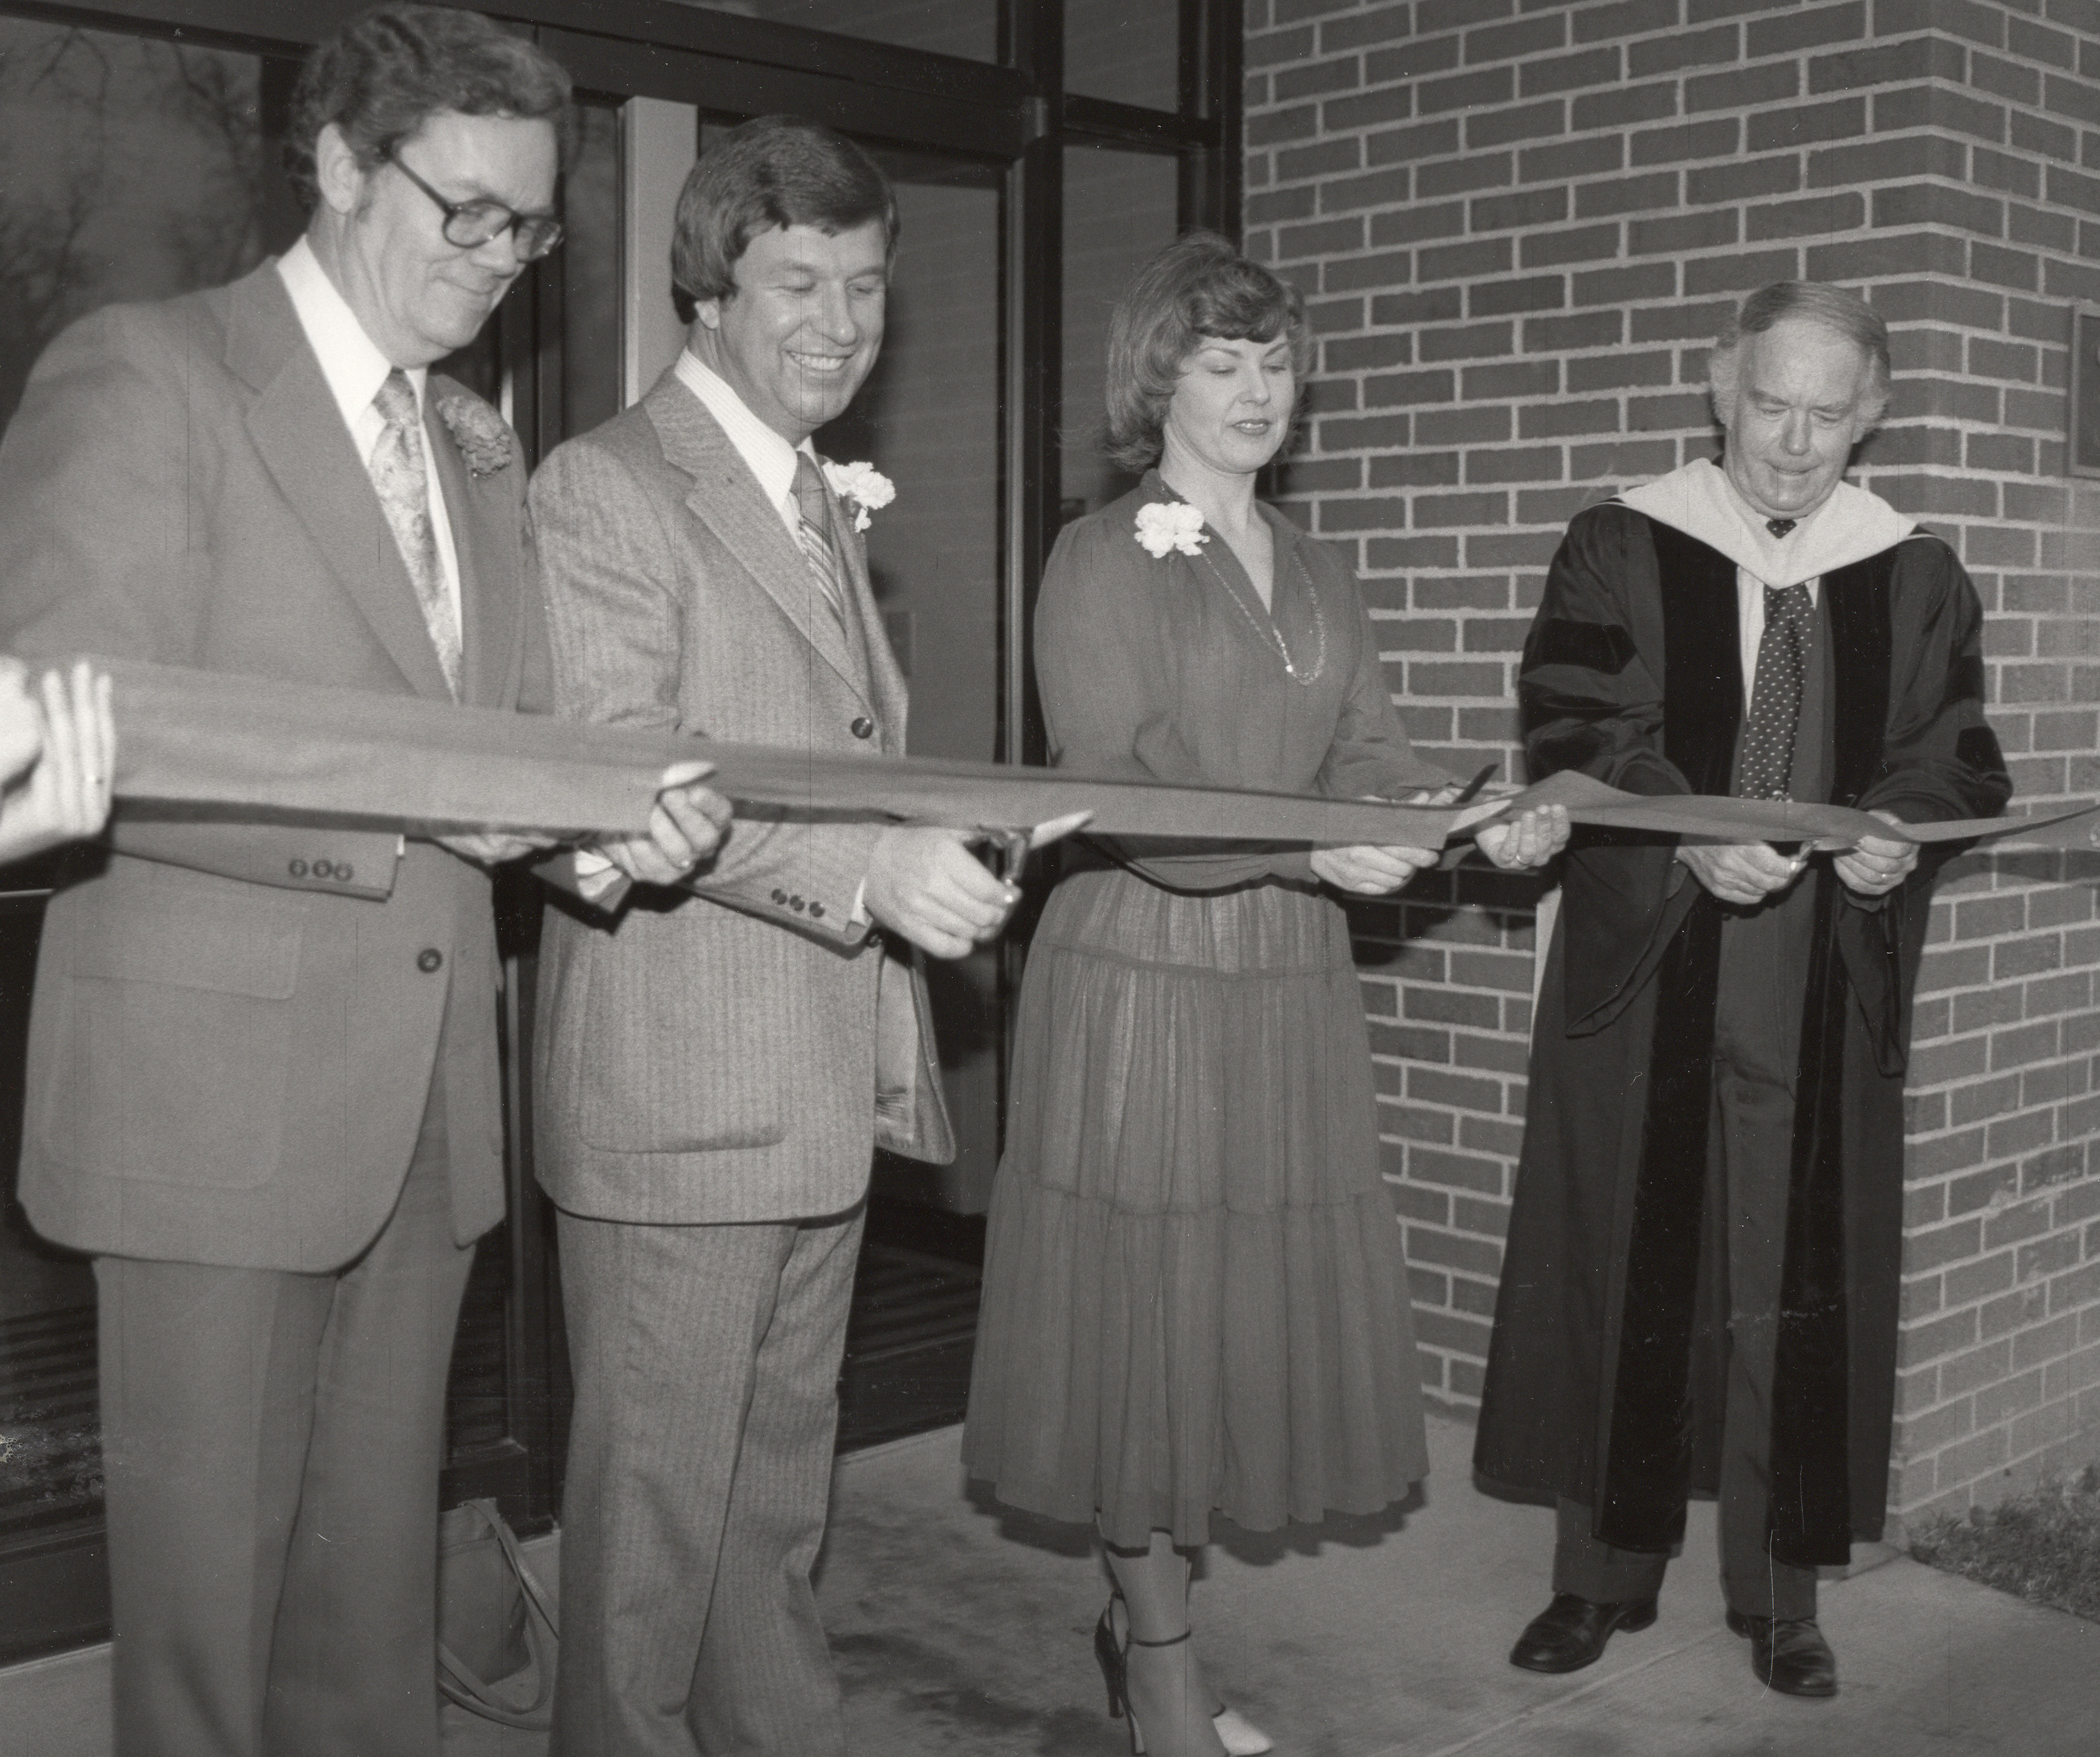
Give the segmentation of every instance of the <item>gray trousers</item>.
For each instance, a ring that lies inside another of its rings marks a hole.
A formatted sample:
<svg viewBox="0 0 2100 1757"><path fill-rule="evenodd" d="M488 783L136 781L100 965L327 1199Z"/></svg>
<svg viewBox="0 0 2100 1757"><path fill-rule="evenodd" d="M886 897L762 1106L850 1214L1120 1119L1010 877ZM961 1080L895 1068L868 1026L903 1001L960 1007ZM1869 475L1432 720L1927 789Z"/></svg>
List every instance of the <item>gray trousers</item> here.
<svg viewBox="0 0 2100 1757"><path fill-rule="evenodd" d="M436 1503L443 1445L443 1399L455 1327L474 1249L453 1242L441 1079L435 1079L414 1159L394 1212L368 1250L341 1273L312 1274L98 1257L100 1388L112 1609L115 1749L118 1757L438 1757L435 1675Z"/></svg>
<svg viewBox="0 0 2100 1757"><path fill-rule="evenodd" d="M561 1578L561 1646L550 1757L845 1757L840 1696L810 1578L825 1527L837 1415L836 1385L865 1208L842 1216L801 1223L699 1225L630 1224L559 1215L559 1247L576 1393L565 1496Z"/></svg>

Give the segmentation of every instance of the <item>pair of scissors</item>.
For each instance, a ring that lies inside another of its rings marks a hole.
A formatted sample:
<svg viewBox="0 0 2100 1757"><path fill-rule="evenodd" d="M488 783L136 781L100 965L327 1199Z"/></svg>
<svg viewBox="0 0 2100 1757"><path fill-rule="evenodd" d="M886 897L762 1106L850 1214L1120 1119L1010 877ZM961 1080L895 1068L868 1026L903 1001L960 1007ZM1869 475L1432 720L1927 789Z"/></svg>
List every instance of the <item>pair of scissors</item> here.
<svg viewBox="0 0 2100 1757"><path fill-rule="evenodd" d="M1463 806L1476 797L1494 775L1500 765L1498 762L1490 762L1479 770L1445 805L1450 806Z"/></svg>
<svg viewBox="0 0 2100 1757"><path fill-rule="evenodd" d="M1026 829L980 828L975 833L983 844L977 850L979 859L994 875L1010 885L1018 885L1032 845L1032 832Z"/></svg>

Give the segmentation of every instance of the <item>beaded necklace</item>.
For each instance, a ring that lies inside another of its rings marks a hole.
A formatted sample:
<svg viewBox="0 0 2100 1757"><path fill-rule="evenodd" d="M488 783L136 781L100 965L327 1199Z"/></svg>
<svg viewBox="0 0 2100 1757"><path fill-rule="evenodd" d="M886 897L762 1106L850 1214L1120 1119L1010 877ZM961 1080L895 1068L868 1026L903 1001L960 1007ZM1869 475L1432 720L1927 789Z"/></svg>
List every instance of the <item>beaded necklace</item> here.
<svg viewBox="0 0 2100 1757"><path fill-rule="evenodd" d="M1301 672L1295 664L1272 613L1266 621L1256 618L1207 553L1198 550L1198 558L1258 635L1264 636L1279 654L1286 675L1299 686L1308 686L1318 679L1324 669L1328 642L1326 620L1320 598L1305 572L1295 545L1290 545L1290 563L1296 569L1313 608L1317 643L1314 659L1309 671Z"/></svg>

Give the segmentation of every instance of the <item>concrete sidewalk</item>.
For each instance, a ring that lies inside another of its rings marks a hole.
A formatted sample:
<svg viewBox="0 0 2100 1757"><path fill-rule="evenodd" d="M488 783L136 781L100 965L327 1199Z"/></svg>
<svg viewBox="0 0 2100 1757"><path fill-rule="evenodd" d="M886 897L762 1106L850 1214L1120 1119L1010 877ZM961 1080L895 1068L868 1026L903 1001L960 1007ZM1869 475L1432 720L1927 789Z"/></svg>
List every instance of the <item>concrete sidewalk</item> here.
<svg viewBox="0 0 2100 1757"><path fill-rule="evenodd" d="M1214 1544L1194 1594L1206 1655L1235 1704L1273 1736L1282 1757L1887 1757L1935 1752L2080 1757L2100 1752L2100 1626L2043 1610L1900 1558L1823 1588L1822 1621L1840 1659L1841 1693L1834 1702L1807 1703L1764 1691L1749 1673L1746 1645L1723 1627L1710 1505L1695 1503L1684 1559L1674 1567L1654 1627L1614 1639L1603 1662L1569 1678L1546 1679L1511 1668L1505 1653L1520 1629L1546 1602L1551 1514L1485 1499L1470 1485L1470 1428L1432 1419L1432 1477L1415 1503L1400 1512ZM953 1428L849 1458L840 1463L819 1589L847 1696L854 1757L1106 1757L1128 1750L1123 1730L1108 1720L1089 1640L1107 1587L1087 1534L1010 1513L965 1488ZM24 1757L108 1757L106 1649L0 1673L0 1753ZM545 1737L505 1731L448 1708L444 1757L540 1757ZM537 1564L553 1575L551 1547L534 1546Z"/></svg>
<svg viewBox="0 0 2100 1757"><path fill-rule="evenodd" d="M1615 1638L1598 1666L1558 1680L1516 1671L1505 1657L1521 1626L1546 1603L1552 1515L1482 1497L1469 1480L1470 1427L1431 1420L1432 1478L1411 1511L1214 1544L1194 1593L1195 1614L1215 1678L1287 1757L1667 1757L2001 1751L2024 1757L2100 1754L2100 1626L2041 1609L1899 1557L1822 1588L1822 1622L1838 1655L1842 1691L1833 1702L1806 1702L1764 1690L1749 1674L1747 1645L1723 1627L1710 1503L1695 1504L1683 1559L1674 1566L1652 1629ZM1109 1720L1088 1640L1106 1583L1083 1534L1014 1515L964 1493L952 1428L843 1463L822 1584L828 1626L848 1690L856 1757L1110 1754L1128 1747Z"/></svg>

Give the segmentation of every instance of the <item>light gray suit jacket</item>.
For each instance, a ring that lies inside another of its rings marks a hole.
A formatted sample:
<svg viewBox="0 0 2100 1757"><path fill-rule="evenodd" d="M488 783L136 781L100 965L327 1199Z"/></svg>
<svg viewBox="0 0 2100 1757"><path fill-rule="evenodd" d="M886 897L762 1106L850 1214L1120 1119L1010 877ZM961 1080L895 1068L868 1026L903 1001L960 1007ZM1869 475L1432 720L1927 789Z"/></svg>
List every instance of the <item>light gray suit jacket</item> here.
<svg viewBox="0 0 2100 1757"><path fill-rule="evenodd" d="M456 1237L470 1239L501 1218L503 1126L497 1070L496 950L487 876L431 842L411 841L396 866L394 836L250 823L118 824L110 857L86 860L46 910L31 1022L20 1195L44 1235L84 1250L170 1260L311 1272L339 1268L371 1241L396 1203L415 1145L435 1064L443 1055ZM267 263L236 283L157 304L108 307L66 330L41 359L0 452L0 642L31 657L81 651L440 701L452 699L398 547L276 269ZM465 626L464 700L482 707L545 707L547 654L524 524L523 458L472 477L435 408L461 388L433 375L426 422L457 545Z"/></svg>
<svg viewBox="0 0 2100 1757"><path fill-rule="evenodd" d="M613 916L553 903L543 931L535 1067L538 1176L559 1207L593 1218L673 1224L779 1220L837 1213L864 1194L877 1130L877 1092L886 1093L885 1144L936 1161L954 1154L919 969L851 916L880 824L871 821L794 822L740 811L722 848L682 889L638 887ZM827 605L800 550L734 445L693 394L668 372L640 404L548 457L530 490L555 662L557 712L572 717L835 753L901 753L905 739L906 687L880 628L861 545L836 501L832 513L849 564L847 628Z"/></svg>

